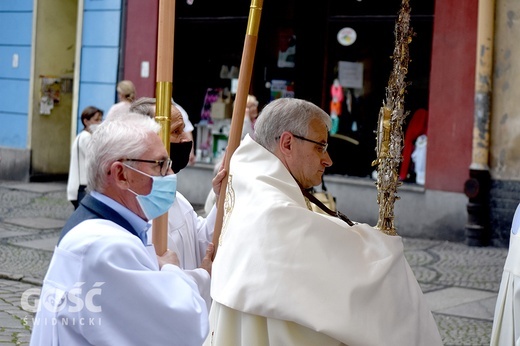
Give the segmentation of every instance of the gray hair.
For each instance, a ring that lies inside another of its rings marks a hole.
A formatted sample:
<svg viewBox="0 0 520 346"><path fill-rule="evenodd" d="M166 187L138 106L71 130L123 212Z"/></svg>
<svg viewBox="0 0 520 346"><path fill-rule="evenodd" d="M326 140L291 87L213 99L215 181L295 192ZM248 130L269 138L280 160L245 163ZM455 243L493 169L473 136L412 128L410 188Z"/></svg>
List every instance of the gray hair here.
<svg viewBox="0 0 520 346"><path fill-rule="evenodd" d="M132 102L130 106L129 111L133 113L136 113L148 116L151 118L155 117L156 98L146 97L142 97Z"/></svg>
<svg viewBox="0 0 520 346"><path fill-rule="evenodd" d="M88 178L88 185L91 190L103 192L107 184L107 175L113 162L126 158L138 158L148 149L142 144L150 133L158 134L162 126L154 120L135 113L126 113L123 117L107 120L101 123L93 132L91 139L87 147L87 155L86 166Z"/></svg>
<svg viewBox="0 0 520 346"><path fill-rule="evenodd" d="M331 127L331 118L327 113L313 103L301 99L291 98L281 98L273 101L263 108L255 124L254 130L256 142L272 152L275 150L279 138L283 132L288 131L296 135L307 137L310 122L315 119L322 121L326 126L329 131Z"/></svg>
<svg viewBox="0 0 520 346"><path fill-rule="evenodd" d="M140 114L148 116L152 118L156 118L155 117L156 98L148 97L141 97L131 103L129 110L131 112ZM178 106L180 106L171 98L171 107L177 109L182 114Z"/></svg>

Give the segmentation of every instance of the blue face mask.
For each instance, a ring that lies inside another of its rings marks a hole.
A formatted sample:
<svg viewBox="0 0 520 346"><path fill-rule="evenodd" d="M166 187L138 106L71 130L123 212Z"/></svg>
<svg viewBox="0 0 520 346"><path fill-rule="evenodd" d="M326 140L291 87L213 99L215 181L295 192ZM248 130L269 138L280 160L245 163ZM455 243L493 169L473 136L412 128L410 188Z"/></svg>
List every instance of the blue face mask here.
<svg viewBox="0 0 520 346"><path fill-rule="evenodd" d="M124 164L129 168L153 179L152 189L148 195L139 195L130 189L128 190L136 195L136 198L140 206L148 220L151 220L166 213L173 204L176 197L177 176L173 174L165 176L151 176L132 167Z"/></svg>

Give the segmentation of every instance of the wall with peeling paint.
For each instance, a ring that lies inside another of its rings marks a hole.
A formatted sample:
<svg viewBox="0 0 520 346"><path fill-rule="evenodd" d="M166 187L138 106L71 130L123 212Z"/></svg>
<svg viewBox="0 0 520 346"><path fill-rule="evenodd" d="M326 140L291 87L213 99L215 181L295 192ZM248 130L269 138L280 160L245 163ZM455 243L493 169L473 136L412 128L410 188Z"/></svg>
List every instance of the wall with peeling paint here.
<svg viewBox="0 0 520 346"><path fill-rule="evenodd" d="M520 46L517 41L520 36L520 2L516 0L497 0L496 7L494 65L491 114L490 119L490 171L492 179L520 181Z"/></svg>

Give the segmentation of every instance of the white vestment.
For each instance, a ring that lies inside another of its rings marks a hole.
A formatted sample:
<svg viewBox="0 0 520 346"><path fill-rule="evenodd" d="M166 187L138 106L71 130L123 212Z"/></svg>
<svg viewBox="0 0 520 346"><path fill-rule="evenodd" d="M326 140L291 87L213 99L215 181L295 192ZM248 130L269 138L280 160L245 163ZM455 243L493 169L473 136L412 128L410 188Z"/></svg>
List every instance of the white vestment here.
<svg viewBox="0 0 520 346"><path fill-rule="evenodd" d="M176 253L179 259L180 267L197 282L201 296L206 300L208 311L211 303L210 290L210 275L205 269L199 268L204 257L207 247L212 240L216 218L216 207L213 208L206 218L200 217L195 211L190 203L181 193L176 192L176 200L168 212L168 248ZM153 227L149 230L148 239L152 240Z"/></svg>
<svg viewBox="0 0 520 346"><path fill-rule="evenodd" d="M520 346L520 317L516 317L520 314L520 231L520 204L516 211L513 219L508 253L505 264L500 287L495 308L493 325L491 337L491 346L513 345Z"/></svg>
<svg viewBox="0 0 520 346"><path fill-rule="evenodd" d="M411 269L404 256L402 238L398 236L388 236L366 224L359 224L351 227L337 218L313 212L307 207L305 198L294 179L278 159L247 136L231 158L222 232L216 257L213 264L211 293L213 302L210 313L210 332L204 345L351 345L396 345L403 346L442 345L437 326Z"/></svg>
<svg viewBox="0 0 520 346"><path fill-rule="evenodd" d="M68 232L56 248L44 281L39 308L35 318L31 338L31 345L190 345L200 346L207 335L208 327L206 304L199 294L196 283L177 266L165 264L160 271L152 246L148 250L139 238L111 221L96 219L82 222Z"/></svg>
<svg viewBox="0 0 520 346"><path fill-rule="evenodd" d="M77 199L79 185L87 185L86 155L87 146L91 139L91 135L87 130L83 130L76 137L71 148L69 170L67 185L67 200L72 201Z"/></svg>

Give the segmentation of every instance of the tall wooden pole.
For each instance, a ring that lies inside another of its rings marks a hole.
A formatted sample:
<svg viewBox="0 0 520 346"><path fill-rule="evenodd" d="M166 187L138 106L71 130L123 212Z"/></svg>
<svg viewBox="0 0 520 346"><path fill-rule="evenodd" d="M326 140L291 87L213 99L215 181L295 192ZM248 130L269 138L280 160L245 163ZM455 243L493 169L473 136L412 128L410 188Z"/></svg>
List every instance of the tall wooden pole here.
<svg viewBox="0 0 520 346"><path fill-rule="evenodd" d="M252 0L251 3L241 63L239 72L238 85L234 105L228 142L224 163L224 167L229 173L229 164L232 155L240 143L246 105L247 97L249 90L258 36L263 0ZM217 202L217 213L213 239L215 247L214 257L216 254L223 223L224 208L227 186L227 180L223 180L222 183L219 198Z"/></svg>
<svg viewBox="0 0 520 346"><path fill-rule="evenodd" d="M161 126L161 131L160 136L165 147L169 155L169 142L171 115L172 82L173 78L174 28L175 14L175 0L159 0L158 19L157 65L156 82L156 112L155 119ZM161 255L165 253L167 249L167 240L168 212L153 220L153 231L152 240L157 254Z"/></svg>

